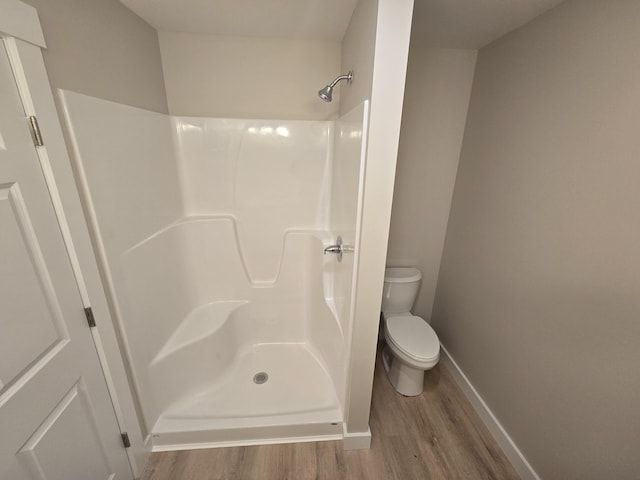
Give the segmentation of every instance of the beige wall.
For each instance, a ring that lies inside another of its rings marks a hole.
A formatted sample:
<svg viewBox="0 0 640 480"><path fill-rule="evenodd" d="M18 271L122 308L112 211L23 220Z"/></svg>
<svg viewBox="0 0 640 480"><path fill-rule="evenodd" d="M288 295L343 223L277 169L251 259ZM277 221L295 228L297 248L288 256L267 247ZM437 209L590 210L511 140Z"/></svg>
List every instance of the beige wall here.
<svg viewBox="0 0 640 480"><path fill-rule="evenodd" d="M637 479L640 471L640 266L640 61L640 3L636 0L572 0L480 50L432 320L445 345L540 476L545 479Z"/></svg>
<svg viewBox="0 0 640 480"><path fill-rule="evenodd" d="M341 73L345 74L349 71L353 71L353 81L349 84L343 81L337 89L341 90L340 116L350 111L363 101L371 98L371 94L373 78L374 54L376 38L376 31L378 8L378 0L359 0L353 13L342 43Z"/></svg>
<svg viewBox="0 0 640 480"><path fill-rule="evenodd" d="M155 111L167 113L167 106L157 32L117 0L24 0L29 4L37 8L47 45L44 57L49 78L53 88L60 88Z"/></svg>
<svg viewBox="0 0 640 480"><path fill-rule="evenodd" d="M476 59L477 51L427 48L412 45L410 50L393 203L387 262L388 266L415 266L423 272L421 290L412 312L430 321L451 202L463 137Z"/></svg>
<svg viewBox="0 0 640 480"><path fill-rule="evenodd" d="M186 116L211 116L233 118L271 118L322 120L336 118L340 99L339 87L335 91L333 102L327 103L320 100L317 91L335 78L339 72L341 51L339 43L264 38L219 36L160 32L160 41L170 114Z"/></svg>

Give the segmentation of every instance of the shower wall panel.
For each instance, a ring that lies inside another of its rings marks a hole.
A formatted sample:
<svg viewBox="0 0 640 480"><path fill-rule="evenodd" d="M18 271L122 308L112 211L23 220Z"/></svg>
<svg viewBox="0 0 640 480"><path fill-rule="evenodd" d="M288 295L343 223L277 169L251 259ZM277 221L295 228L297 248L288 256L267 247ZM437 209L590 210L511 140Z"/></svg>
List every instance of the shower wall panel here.
<svg viewBox="0 0 640 480"><path fill-rule="evenodd" d="M346 401L344 397L347 359L331 354L337 348L334 344L336 338L341 338L340 352L349 352L351 337L350 325L353 314L353 293L355 289L354 273L358 257L358 249L361 199L366 161L365 151L368 116L368 102L366 101L338 119L335 124L335 139L332 145L334 159L332 173L329 221L329 232L335 240L339 235L347 249L340 262L333 260L325 263L325 294L329 305L333 312L340 332L339 336L316 324L311 327L316 330L313 335L331 368L337 372L333 376L341 381L337 387L343 407Z"/></svg>
<svg viewBox="0 0 640 480"><path fill-rule="evenodd" d="M160 229L185 215L178 179L169 116L67 91L61 91L62 100L70 127L70 132L76 155L81 157L82 161L77 163L80 176L91 181L91 201L105 247L119 253L148 237Z"/></svg>
<svg viewBox="0 0 640 480"><path fill-rule="evenodd" d="M132 258L126 254L184 216L184 209L177 170L170 117L157 113L67 91L60 91L74 151L75 168L82 199L93 234L94 245L117 326L138 399L142 400L146 426L150 429L159 412L157 398L140 394L152 389L141 365L158 343L175 328L175 321L191 311L194 298L190 272L186 267L180 236L167 239L167 249L172 255L151 258L138 266L152 281L147 281L143 289L133 293L130 286L134 280L130 275ZM139 316L140 308L146 308L148 316Z"/></svg>
<svg viewBox="0 0 640 480"><path fill-rule="evenodd" d="M274 283L282 259L284 232L298 230L326 230L328 225L329 202L331 175L331 159L328 154L333 126L331 122L227 119L176 117L174 123L178 149L178 160L187 215L231 215L236 219L240 248L250 280L255 284Z"/></svg>

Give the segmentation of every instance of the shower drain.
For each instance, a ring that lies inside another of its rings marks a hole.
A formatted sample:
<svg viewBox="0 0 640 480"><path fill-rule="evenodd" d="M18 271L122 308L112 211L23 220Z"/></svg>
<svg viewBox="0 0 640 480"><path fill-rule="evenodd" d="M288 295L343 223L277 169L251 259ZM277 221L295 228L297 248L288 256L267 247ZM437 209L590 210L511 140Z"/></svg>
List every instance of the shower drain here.
<svg viewBox="0 0 640 480"><path fill-rule="evenodd" d="M253 382L256 384L263 384L268 381L269 375L265 372L259 372L255 374L253 378Z"/></svg>

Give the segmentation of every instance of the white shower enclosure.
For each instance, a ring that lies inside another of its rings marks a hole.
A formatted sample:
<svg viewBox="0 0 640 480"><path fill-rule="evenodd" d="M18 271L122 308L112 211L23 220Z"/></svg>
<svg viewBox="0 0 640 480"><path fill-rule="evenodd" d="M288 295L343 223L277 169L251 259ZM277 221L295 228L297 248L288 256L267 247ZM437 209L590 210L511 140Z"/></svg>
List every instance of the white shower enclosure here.
<svg viewBox="0 0 640 480"><path fill-rule="evenodd" d="M141 416L140 421L156 450L321 439L342 438L353 313L354 266L357 262L368 111L366 102L336 121L299 121L171 117L70 92L60 92L74 149L75 168L105 287ZM340 236L346 247L340 263L335 253L323 253Z"/></svg>

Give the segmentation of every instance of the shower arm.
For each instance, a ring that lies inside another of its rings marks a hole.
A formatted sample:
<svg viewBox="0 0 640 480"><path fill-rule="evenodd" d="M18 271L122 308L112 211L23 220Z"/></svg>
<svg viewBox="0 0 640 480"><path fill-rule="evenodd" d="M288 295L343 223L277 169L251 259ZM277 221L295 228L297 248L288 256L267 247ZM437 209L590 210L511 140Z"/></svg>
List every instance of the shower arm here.
<svg viewBox="0 0 640 480"><path fill-rule="evenodd" d="M333 89L338 82L342 80L347 80L349 84L350 83L353 77L353 73L349 70L348 74L338 76L335 80L328 85L329 88Z"/></svg>
<svg viewBox="0 0 640 480"><path fill-rule="evenodd" d="M353 73L354 72L350 71L345 75L340 75L332 81L332 82L321 89L318 92L320 99L326 102L332 102L332 92L337 83L342 80L347 80L348 83L352 83Z"/></svg>

